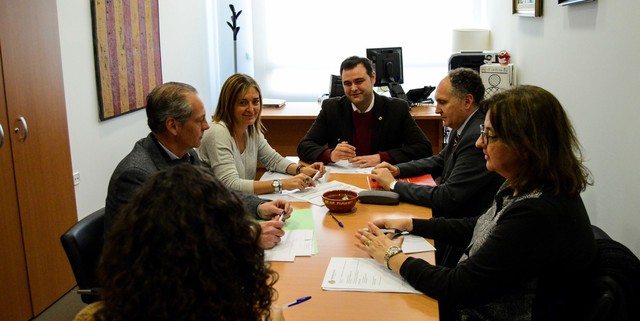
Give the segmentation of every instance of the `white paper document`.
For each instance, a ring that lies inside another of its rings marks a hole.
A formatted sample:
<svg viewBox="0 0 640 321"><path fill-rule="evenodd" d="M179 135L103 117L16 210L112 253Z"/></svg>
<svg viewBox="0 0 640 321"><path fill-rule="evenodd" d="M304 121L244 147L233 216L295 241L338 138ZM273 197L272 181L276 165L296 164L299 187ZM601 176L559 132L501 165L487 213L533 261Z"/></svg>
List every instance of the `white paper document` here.
<svg viewBox="0 0 640 321"><path fill-rule="evenodd" d="M291 202L307 202L319 206L324 206L324 203L322 199L322 194L327 191L340 189L354 191L358 193L364 189L337 181L326 182L326 177L329 177L327 172L320 181L316 181L316 186L301 190L297 189L289 191L284 189L281 193L262 194L258 197L271 200L280 199L284 199ZM264 173L260 180L262 181L289 178L293 176L291 175L268 171Z"/></svg>
<svg viewBox="0 0 640 321"><path fill-rule="evenodd" d="M271 249L265 250L265 261L278 261L293 262L296 256L310 256L314 254L313 239L313 230L302 229L300 230L288 230L282 238L280 243Z"/></svg>
<svg viewBox="0 0 640 321"><path fill-rule="evenodd" d="M404 241L402 245L402 249L405 254L432 251L437 251L425 238L415 235L404 235Z"/></svg>
<svg viewBox="0 0 640 321"><path fill-rule="evenodd" d="M333 173L349 173L366 174L370 174L374 167L368 167L362 168L353 165L346 160L341 160L335 163L327 164L325 167Z"/></svg>
<svg viewBox="0 0 640 321"><path fill-rule="evenodd" d="M381 264L370 258L361 258L333 257L330 262L327 268L322 285L323 290L344 291L377 292L420 293L412 287L400 276L389 270Z"/></svg>

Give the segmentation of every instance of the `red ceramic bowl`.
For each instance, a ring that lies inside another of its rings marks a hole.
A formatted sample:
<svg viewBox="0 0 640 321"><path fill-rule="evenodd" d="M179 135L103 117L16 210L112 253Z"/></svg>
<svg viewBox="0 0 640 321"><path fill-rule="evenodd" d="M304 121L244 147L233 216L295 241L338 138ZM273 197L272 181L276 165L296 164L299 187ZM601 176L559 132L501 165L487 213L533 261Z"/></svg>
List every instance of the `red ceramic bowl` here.
<svg viewBox="0 0 640 321"><path fill-rule="evenodd" d="M355 192L347 190L334 190L323 193L322 198L324 203L331 212L338 213L342 213L351 211L357 202L359 198L358 194Z"/></svg>

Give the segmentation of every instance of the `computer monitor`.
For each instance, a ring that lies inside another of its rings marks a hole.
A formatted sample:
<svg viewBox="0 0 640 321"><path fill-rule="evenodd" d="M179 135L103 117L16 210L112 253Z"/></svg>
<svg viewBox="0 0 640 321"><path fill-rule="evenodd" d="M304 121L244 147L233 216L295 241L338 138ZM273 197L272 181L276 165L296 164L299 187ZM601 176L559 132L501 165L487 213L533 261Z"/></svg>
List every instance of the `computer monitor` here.
<svg viewBox="0 0 640 321"><path fill-rule="evenodd" d="M401 47L390 47L386 48L370 48L366 49L366 57L371 60L373 64L373 68L376 74L376 80L374 86L380 87L381 86L388 86L403 83L403 72L402 49Z"/></svg>

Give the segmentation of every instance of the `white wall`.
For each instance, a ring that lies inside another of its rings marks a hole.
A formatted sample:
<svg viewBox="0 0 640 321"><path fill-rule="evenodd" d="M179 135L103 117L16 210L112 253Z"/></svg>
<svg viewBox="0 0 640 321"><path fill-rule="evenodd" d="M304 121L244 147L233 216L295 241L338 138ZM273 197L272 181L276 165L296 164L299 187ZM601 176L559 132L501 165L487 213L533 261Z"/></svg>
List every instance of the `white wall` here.
<svg viewBox="0 0 640 321"><path fill-rule="evenodd" d="M82 218L97 209L104 206L108 181L117 163L130 151L137 140L147 135L149 130L146 124L146 116L144 111L138 111L101 122L99 122L93 47L90 1L76 1L58 0L58 12L64 83L73 170L80 173L81 183L75 188L78 217ZM159 4L160 16L161 56L163 67L163 81L181 81L197 87L210 115L213 105L212 91L217 93L217 89L212 90L211 73L216 70L216 66L210 66L208 57L216 47L211 31L212 25L206 21L215 22L214 14L215 10L208 1L195 1L161 0Z"/></svg>
<svg viewBox="0 0 640 321"><path fill-rule="evenodd" d="M558 6L556 0L544 0L543 16L536 18L513 16L508 1L488 1L488 19L492 33L494 49L507 49L518 69L519 83L538 85L555 94L571 117L587 157L587 165L593 173L595 185L588 188L583 195L592 223L601 227L611 236L631 248L636 255L640 255L640 169L640 151L637 140L640 135L640 128L637 124L637 101L635 94L640 86L640 63L636 57L640 49L640 42L636 33L640 28L640 21L636 18L640 10L640 2L628 0L609 1L605 0L567 6Z"/></svg>

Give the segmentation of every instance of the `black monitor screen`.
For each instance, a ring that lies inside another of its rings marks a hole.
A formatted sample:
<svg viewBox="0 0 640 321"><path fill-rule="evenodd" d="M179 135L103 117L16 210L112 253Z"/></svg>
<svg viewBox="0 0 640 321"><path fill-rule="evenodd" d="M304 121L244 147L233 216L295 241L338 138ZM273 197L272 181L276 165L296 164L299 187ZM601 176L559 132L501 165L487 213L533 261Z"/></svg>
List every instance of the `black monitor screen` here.
<svg viewBox="0 0 640 321"><path fill-rule="evenodd" d="M402 49L401 47L390 47L388 48L374 48L366 49L366 57L371 60L373 64L373 68L376 73L376 81L374 86L387 86L392 83L397 84L403 84L403 72Z"/></svg>

